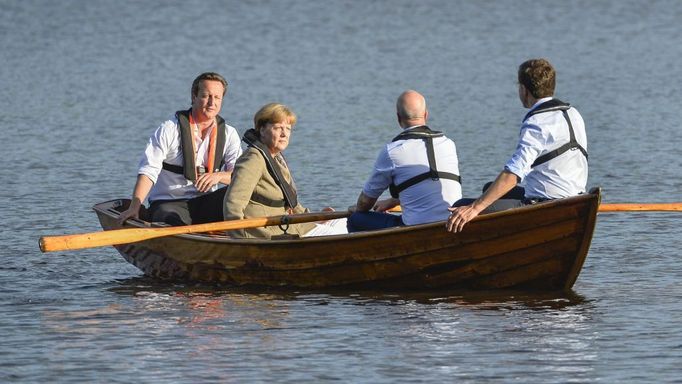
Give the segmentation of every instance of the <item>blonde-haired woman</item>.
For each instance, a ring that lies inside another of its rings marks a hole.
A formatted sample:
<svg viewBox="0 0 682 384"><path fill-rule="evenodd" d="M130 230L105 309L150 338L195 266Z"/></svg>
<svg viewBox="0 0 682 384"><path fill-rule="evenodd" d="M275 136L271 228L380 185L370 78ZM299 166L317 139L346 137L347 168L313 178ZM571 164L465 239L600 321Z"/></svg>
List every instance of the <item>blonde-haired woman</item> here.
<svg viewBox="0 0 682 384"><path fill-rule="evenodd" d="M225 220L233 220L256 217L303 213L309 211L298 202L297 193L294 181L282 152L288 147L293 127L297 121L295 113L285 105L272 103L262 107L254 116L254 128L244 133L243 140L248 146L236 163L232 175L232 180L224 200L224 212ZM319 223L311 223L291 224L287 230L287 234L297 234L301 236L313 236L346 233L345 219ZM239 238L270 238L284 233L278 226L229 231L231 236Z"/></svg>

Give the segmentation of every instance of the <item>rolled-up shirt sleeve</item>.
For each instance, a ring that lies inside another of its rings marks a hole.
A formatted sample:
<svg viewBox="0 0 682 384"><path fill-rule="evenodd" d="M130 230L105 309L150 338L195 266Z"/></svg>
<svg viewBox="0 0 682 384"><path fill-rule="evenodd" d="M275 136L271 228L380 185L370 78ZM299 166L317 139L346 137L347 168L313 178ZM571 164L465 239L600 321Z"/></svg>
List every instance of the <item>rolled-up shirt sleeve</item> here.
<svg viewBox="0 0 682 384"><path fill-rule="evenodd" d="M518 176L522 180L530 173L532 165L539 156L543 148L545 148L547 140L544 136L540 128L536 125L527 123L522 126L519 141L515 151L510 160L506 163L504 169Z"/></svg>
<svg viewBox="0 0 682 384"><path fill-rule="evenodd" d="M234 168L237 159L242 155L241 140L237 131L237 130L231 127L226 127L227 133L226 143L224 155L224 163L221 171L232 171Z"/></svg>
<svg viewBox="0 0 682 384"><path fill-rule="evenodd" d="M375 162L372 174L366 182L362 192L367 196L373 198L378 198L388 188L392 181L392 172L395 166L388 153L388 148L385 146L379 154Z"/></svg>
<svg viewBox="0 0 682 384"><path fill-rule="evenodd" d="M168 156L174 137L174 130L178 127L171 121L167 121L159 126L149 140L138 166L138 173L146 176L150 178L152 182L156 183L164 161Z"/></svg>

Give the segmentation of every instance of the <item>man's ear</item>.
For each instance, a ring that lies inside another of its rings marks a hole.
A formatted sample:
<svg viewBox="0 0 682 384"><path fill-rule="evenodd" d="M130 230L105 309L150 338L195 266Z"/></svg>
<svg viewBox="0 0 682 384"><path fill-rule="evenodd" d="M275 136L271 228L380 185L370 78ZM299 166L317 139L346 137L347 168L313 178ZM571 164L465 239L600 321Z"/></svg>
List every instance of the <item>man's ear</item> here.
<svg viewBox="0 0 682 384"><path fill-rule="evenodd" d="M519 84L519 95L521 99L523 106L527 108L531 106L532 105L528 105L529 103L529 98L530 94L527 88L523 84Z"/></svg>

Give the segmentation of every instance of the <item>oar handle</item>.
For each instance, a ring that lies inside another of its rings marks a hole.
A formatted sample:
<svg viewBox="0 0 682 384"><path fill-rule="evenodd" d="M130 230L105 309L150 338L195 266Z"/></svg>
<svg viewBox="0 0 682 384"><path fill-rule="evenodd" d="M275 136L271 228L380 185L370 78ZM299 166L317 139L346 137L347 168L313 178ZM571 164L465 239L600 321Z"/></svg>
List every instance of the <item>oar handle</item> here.
<svg viewBox="0 0 682 384"><path fill-rule="evenodd" d="M39 245L42 252L49 252L65 250L73 250L131 243L156 238L181 234L209 232L252 228L284 224L293 224L342 218L350 215L349 211L334 211L332 212L322 212L264 217L183 226L144 228L127 228L81 234L54 236L42 236L39 240Z"/></svg>

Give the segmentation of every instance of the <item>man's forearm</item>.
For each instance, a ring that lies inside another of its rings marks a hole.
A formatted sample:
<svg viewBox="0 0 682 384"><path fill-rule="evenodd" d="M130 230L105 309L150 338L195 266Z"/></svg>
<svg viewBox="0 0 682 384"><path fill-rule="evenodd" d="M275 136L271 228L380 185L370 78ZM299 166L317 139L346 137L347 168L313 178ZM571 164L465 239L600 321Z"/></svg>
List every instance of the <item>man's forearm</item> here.
<svg viewBox="0 0 682 384"><path fill-rule="evenodd" d="M372 209L377 200L377 198L372 198L366 195L362 192L358 198L356 205L356 211L359 212L366 212Z"/></svg>
<svg viewBox="0 0 682 384"><path fill-rule="evenodd" d="M504 169L498 176L491 186L473 203L474 207L480 212L495 202L516 186L519 180L518 176Z"/></svg>

